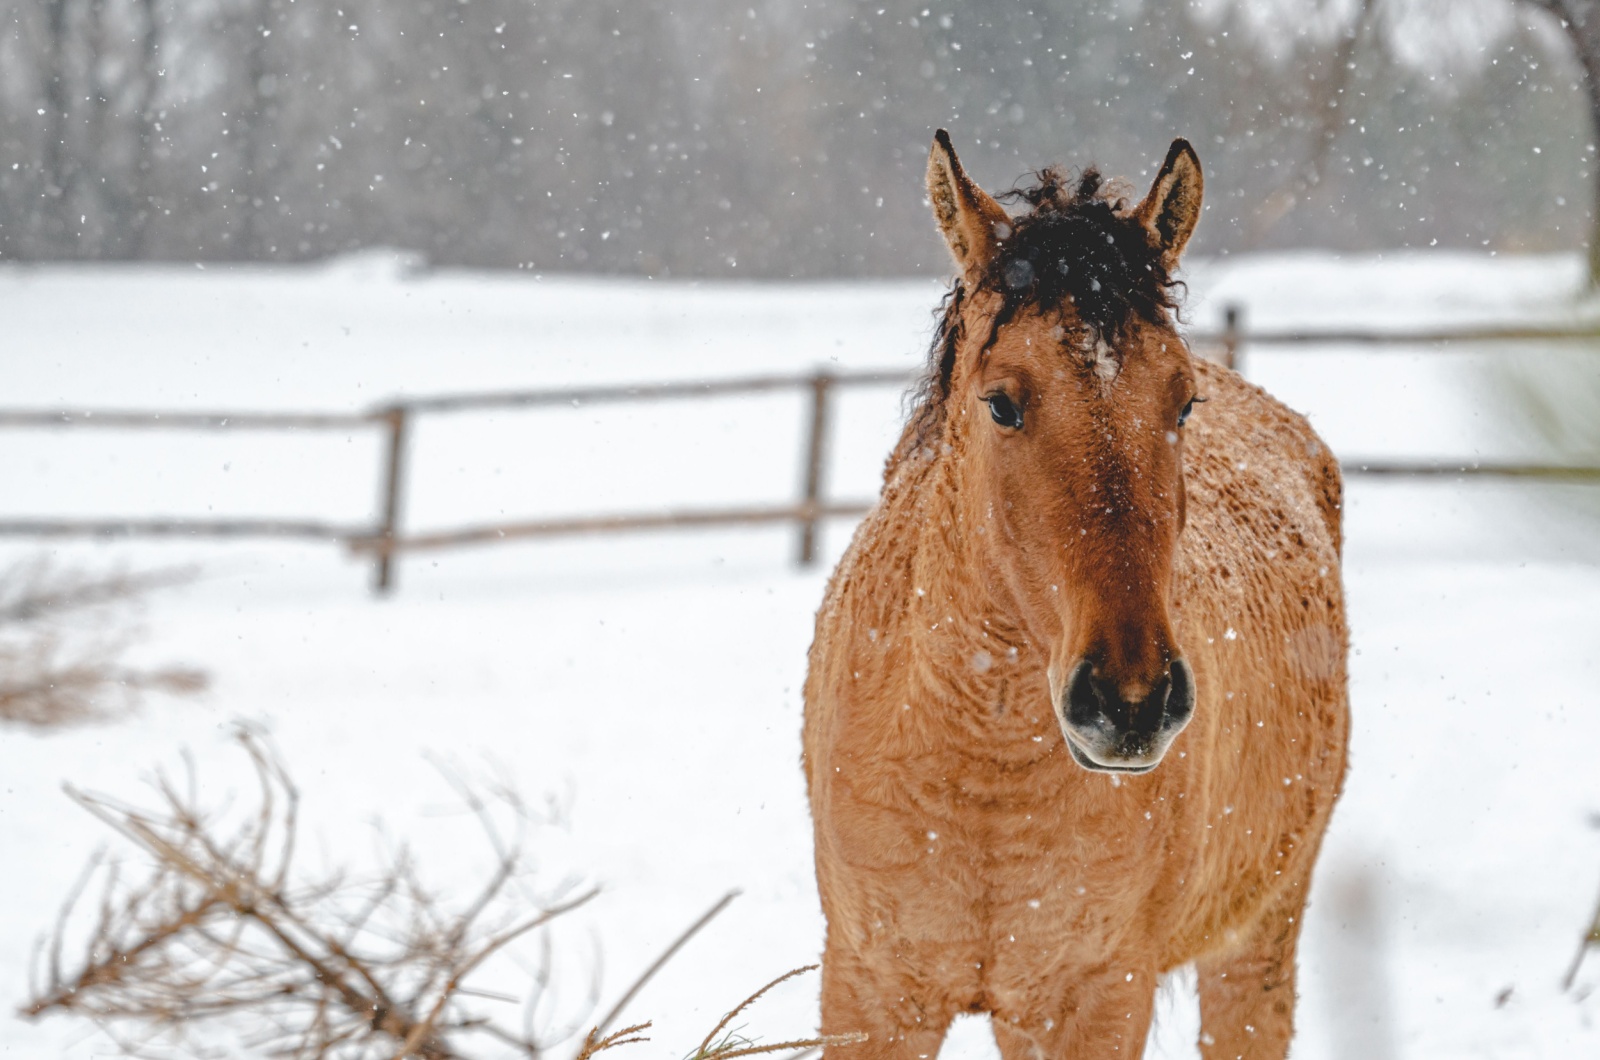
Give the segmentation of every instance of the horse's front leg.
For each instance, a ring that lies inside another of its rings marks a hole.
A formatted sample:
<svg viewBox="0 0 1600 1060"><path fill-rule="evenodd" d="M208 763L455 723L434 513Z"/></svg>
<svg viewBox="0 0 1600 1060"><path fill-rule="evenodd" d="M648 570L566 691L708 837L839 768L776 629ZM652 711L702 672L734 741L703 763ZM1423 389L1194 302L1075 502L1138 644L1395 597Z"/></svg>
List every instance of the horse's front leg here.
<svg viewBox="0 0 1600 1060"><path fill-rule="evenodd" d="M1264 916L1247 942L1235 951L1205 958L1197 962L1202 1028L1200 1051L1205 1060L1285 1060L1293 1036L1297 945L1304 910L1306 889L1303 883L1295 886Z"/></svg>
<svg viewBox="0 0 1600 1060"><path fill-rule="evenodd" d="M825 1049L825 1060L935 1060L954 1013L941 997L928 995L888 953L855 953L836 943L831 934L823 959L821 999L821 1031L825 1036L867 1034L865 1042Z"/></svg>
<svg viewBox="0 0 1600 1060"><path fill-rule="evenodd" d="M1055 993L1056 999L1039 1012L994 1014L993 1027L1003 1060L1138 1060L1143 1054L1153 1014L1157 974L1150 968L1108 967L1075 977Z"/></svg>

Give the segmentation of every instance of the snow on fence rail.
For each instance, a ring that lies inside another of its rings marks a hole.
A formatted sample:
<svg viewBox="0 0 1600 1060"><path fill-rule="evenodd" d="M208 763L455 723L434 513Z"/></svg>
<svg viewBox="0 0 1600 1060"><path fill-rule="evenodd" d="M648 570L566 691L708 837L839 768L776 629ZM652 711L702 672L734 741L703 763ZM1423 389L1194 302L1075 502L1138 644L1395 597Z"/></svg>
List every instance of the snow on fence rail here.
<svg viewBox="0 0 1600 1060"><path fill-rule="evenodd" d="M71 411L0 409L0 429L50 427L116 429L290 431L377 429L385 434L377 516L370 525L266 518L0 518L0 536L291 538L335 541L373 557L373 590L381 595L393 589L395 557L401 553L532 538L656 529L793 523L799 531L797 561L804 566L816 562L817 524L826 518L856 516L870 509L871 500L827 500L823 481L834 393L840 388L909 385L914 377L900 370L817 371L811 374L443 395L392 400L365 412L343 414L105 410ZM609 403L677 400L786 390L809 392L800 495L794 504L672 510L558 518L474 526L407 536L399 527L410 428L417 415ZM1238 307L1228 306L1222 331L1188 335L1196 349L1242 372L1245 345L1310 349L1343 345L1409 345L1442 348L1460 344L1576 341L1600 344L1600 328L1485 327L1449 330L1383 332L1371 330L1269 331L1245 333ZM1346 475L1522 478L1600 483L1600 466L1468 462L1356 460L1342 463Z"/></svg>

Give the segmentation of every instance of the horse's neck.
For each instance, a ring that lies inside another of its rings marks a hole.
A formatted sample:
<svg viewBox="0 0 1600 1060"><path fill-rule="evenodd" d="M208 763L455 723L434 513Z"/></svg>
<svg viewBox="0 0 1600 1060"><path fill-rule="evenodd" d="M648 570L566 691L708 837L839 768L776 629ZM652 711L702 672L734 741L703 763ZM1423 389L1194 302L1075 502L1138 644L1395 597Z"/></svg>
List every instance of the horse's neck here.
<svg viewBox="0 0 1600 1060"><path fill-rule="evenodd" d="M1033 757L1041 750L1031 736L1052 731L1056 724L1049 712L1044 658L1023 634L1008 605L984 573L972 526L962 516L958 485L948 455L937 445L910 451L890 471L879 532L896 560L891 566L908 574L901 585L890 579L879 590L901 595L898 632L908 646L907 692L941 740L953 740L980 753L990 743L1002 758Z"/></svg>

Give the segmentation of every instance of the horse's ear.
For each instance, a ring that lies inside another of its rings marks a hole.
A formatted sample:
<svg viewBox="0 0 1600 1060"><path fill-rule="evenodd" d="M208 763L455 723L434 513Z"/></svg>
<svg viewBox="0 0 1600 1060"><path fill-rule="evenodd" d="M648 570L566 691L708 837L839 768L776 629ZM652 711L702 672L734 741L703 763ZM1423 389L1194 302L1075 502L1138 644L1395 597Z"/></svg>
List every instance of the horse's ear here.
<svg viewBox="0 0 1600 1060"><path fill-rule="evenodd" d="M1173 141L1165 160L1147 196L1134 211L1134 216L1149 232L1162 254L1164 264L1169 269L1176 266L1179 256L1194 230L1200 216L1204 181L1199 159L1189 142L1181 138Z"/></svg>
<svg viewBox="0 0 1600 1060"><path fill-rule="evenodd" d="M998 202L966 177L945 129L938 129L930 153L927 171L927 189L939 228L957 264L968 278L974 280L983 273L996 254L1000 241L1010 232L1010 218Z"/></svg>

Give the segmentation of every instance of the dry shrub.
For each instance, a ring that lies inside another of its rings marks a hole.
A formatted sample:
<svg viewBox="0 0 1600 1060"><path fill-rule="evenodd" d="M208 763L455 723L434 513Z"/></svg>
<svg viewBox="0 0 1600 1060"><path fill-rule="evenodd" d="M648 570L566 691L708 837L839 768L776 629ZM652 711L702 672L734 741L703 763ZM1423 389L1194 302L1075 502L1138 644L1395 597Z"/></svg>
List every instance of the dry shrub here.
<svg viewBox="0 0 1600 1060"><path fill-rule="evenodd" d="M403 848L376 874L360 879L341 872L308 882L294 866L300 798L281 761L257 734L242 729L237 738L253 769L259 795L249 811L203 810L196 797L192 766L185 786L157 775L158 809L148 810L68 787L68 796L154 860L151 873L130 885L114 867L97 858L62 910L56 929L35 958L33 997L21 1014L73 1013L97 1023L125 1052L147 1055L162 1044L185 1055L203 1054L202 1027L264 1055L322 1060L417 1057L426 1060L467 1060L483 1048L541 1058L583 1024L535 1029L535 1015L552 988L548 947L533 969L521 1028L509 1027L484 1004L519 999L478 988L472 977L508 948L597 894L569 880L551 894L532 894L523 839L504 840L483 797L451 777L481 825L496 860L486 879L466 901L451 903L423 884L412 856ZM680 936L579 1043L576 1060L643 1039L644 1023L607 1033L637 989L735 896L730 893ZM689 1059L715 1060L859 1041L859 1036L802 1039L763 1046L726 1032L734 1017L776 984L806 968L771 982L728 1014ZM101 880L82 958L68 967L62 952L86 932L80 901L95 876Z"/></svg>
<svg viewBox="0 0 1600 1060"><path fill-rule="evenodd" d="M115 718L136 709L147 693L192 694L207 686L205 673L185 667L141 668L125 665L124 656L137 637L139 607L150 592L190 580L190 572L177 570L131 573L90 574L59 570L43 560L17 565L0 576L0 721L44 728Z"/></svg>

